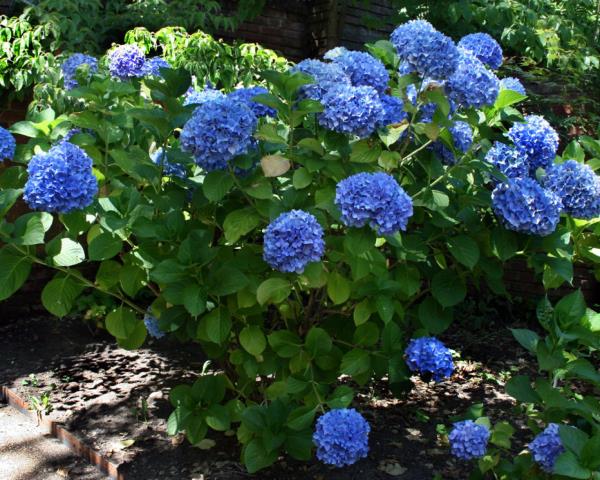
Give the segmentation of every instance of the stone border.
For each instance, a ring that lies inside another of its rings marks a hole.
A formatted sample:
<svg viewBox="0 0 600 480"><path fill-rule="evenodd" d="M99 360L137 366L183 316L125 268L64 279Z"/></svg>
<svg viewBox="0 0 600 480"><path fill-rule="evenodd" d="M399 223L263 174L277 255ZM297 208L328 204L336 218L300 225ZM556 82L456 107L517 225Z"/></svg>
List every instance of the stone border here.
<svg viewBox="0 0 600 480"><path fill-rule="evenodd" d="M113 480L125 480L124 475L119 472L118 466L109 461L109 460L83 442L77 437L65 429L61 424L45 418L42 418L40 425L50 434L68 447L77 455L87 461L103 473L107 475ZM28 404L18 395L13 391L3 385L0 389L0 400L24 414L33 420L36 420L29 408Z"/></svg>

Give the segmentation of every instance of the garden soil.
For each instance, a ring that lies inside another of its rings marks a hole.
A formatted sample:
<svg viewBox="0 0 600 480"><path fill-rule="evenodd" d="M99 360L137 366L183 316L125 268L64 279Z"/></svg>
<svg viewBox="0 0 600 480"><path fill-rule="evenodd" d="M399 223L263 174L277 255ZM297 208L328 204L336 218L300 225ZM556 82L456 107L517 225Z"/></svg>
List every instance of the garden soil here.
<svg viewBox="0 0 600 480"><path fill-rule="evenodd" d="M462 414L474 404L483 404L484 413L494 420L510 419L517 427L515 449L519 450L520 417L513 412L514 403L504 392L504 384L509 374L528 369L526 354L511 337L508 325L492 322L474 331L473 326L466 326L443 338L447 345L463 355L452 378L436 384L413 378L414 387L406 398L397 399L387 390L385 380L359 391L355 405L372 426L369 457L350 467L335 470L315 461L304 463L282 457L273 467L250 476L239 462L239 449L234 434L211 434L199 446L190 446L181 436L169 437L166 433L166 421L171 409L168 399L169 388L179 383L193 382L206 361L199 347L159 340L133 352L118 348L110 337L102 332L92 333L81 320L40 317L0 320L0 349L3 361L0 371L0 384L13 389L24 399L49 392L52 408L49 418L63 423L66 428L120 467L127 480L217 480L257 479L266 480L321 480L380 479L421 480L433 478L437 472L445 479L463 479L467 477L467 467L450 456L447 446L437 432L439 424L450 424L450 417ZM8 440L0 435L0 464L4 464ZM93 479L72 469L62 471L66 478ZM28 472L30 455L20 458L12 457L14 462L22 462L21 471ZM51 463L52 455L41 450L35 461ZM23 421L19 429L22 435L33 435L30 425ZM42 477L26 476L22 479L37 479ZM55 479L49 473L44 479Z"/></svg>

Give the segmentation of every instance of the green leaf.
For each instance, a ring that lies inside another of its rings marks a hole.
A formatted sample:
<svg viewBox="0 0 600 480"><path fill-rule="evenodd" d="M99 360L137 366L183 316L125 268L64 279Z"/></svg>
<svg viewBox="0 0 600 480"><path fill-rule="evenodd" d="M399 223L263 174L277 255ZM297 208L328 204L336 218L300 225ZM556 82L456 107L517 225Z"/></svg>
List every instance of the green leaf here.
<svg viewBox="0 0 600 480"><path fill-rule="evenodd" d="M560 325L564 327L578 323L585 314L587 309L585 299L579 289L563 298L556 304L554 312Z"/></svg>
<svg viewBox="0 0 600 480"><path fill-rule="evenodd" d="M435 301L432 297L428 297L418 306L418 317L421 323L428 332L434 335L437 335L442 333L451 325L453 318L452 310L442 308L439 303Z"/></svg>
<svg viewBox="0 0 600 480"><path fill-rule="evenodd" d="M127 338L117 338L117 341L120 347L129 350L133 350L138 348L142 346L146 338L147 334L147 330L144 322L140 320L136 320L136 322L132 331Z"/></svg>
<svg viewBox="0 0 600 480"><path fill-rule="evenodd" d="M345 408L349 406L352 402L354 397L354 391L351 387L344 385L337 387L326 402L329 407L333 409L341 408Z"/></svg>
<svg viewBox="0 0 600 480"><path fill-rule="evenodd" d="M436 300L444 307L451 307L463 301L466 295L466 287L461 278L455 273L449 270L445 270L435 274L432 280L431 287L432 293Z"/></svg>
<svg viewBox="0 0 600 480"><path fill-rule="evenodd" d="M351 286L349 281L337 272L334 272L329 275L327 283L327 292L329 297L335 304L339 304L343 303L349 299L351 291Z"/></svg>
<svg viewBox="0 0 600 480"><path fill-rule="evenodd" d="M119 281L123 292L132 297L136 295L139 290L143 287L147 280L147 274L145 270L135 265L124 265L121 270L119 276Z"/></svg>
<svg viewBox="0 0 600 480"><path fill-rule="evenodd" d="M568 363L566 367L567 371L570 376L575 376L580 378L594 383L598 386L600 386L600 374L595 366L588 360L583 358L580 358Z"/></svg>
<svg viewBox="0 0 600 480"><path fill-rule="evenodd" d="M178 406L170 415L167 421L167 431L168 435L176 435L180 431L184 430L186 425L186 421L190 415L190 411L182 406Z"/></svg>
<svg viewBox="0 0 600 480"><path fill-rule="evenodd" d="M518 375L511 378L506 384L506 392L518 401L526 403L538 403L542 400L531 385L531 381L529 377L524 375Z"/></svg>
<svg viewBox="0 0 600 480"><path fill-rule="evenodd" d="M208 426L214 430L219 431L227 431L230 427L230 419L228 411L224 405L214 404L209 407L205 420Z"/></svg>
<svg viewBox="0 0 600 480"><path fill-rule="evenodd" d="M527 350L535 354L537 347L537 345L540 339L538 334L530 330L526 329L510 329L514 337L519 343L522 346Z"/></svg>
<svg viewBox="0 0 600 480"><path fill-rule="evenodd" d="M271 465L276 461L278 456L277 451L272 451L270 452L265 449L261 440L255 438L244 448L242 456L243 462L250 474L252 474Z"/></svg>
<svg viewBox="0 0 600 480"><path fill-rule="evenodd" d="M309 331L306 337L305 346L308 353L314 358L329 353L332 347L332 340L329 334L323 329L319 327L312 327Z"/></svg>
<svg viewBox="0 0 600 480"><path fill-rule="evenodd" d="M185 423L185 427L186 437L192 445L196 445L202 441L205 437L208 430L208 425L207 425L204 417L200 415L194 414L188 417Z"/></svg>
<svg viewBox="0 0 600 480"><path fill-rule="evenodd" d="M376 309L379 316L385 324L389 323L392 319L395 312L395 308L394 301L388 296L381 295L376 297L375 302Z"/></svg>
<svg viewBox="0 0 600 480"><path fill-rule="evenodd" d="M269 303L280 303L287 299L291 292L291 285L288 280L281 278L271 278L262 282L257 289L257 299L260 305L263 305Z"/></svg>
<svg viewBox="0 0 600 480"><path fill-rule="evenodd" d="M360 140L352 145L352 152L350 157L350 161L356 163L372 163L377 161L380 155L382 150L380 145L378 144L371 145L371 142L368 140Z"/></svg>
<svg viewBox="0 0 600 480"><path fill-rule="evenodd" d="M353 349L345 354L342 359L340 369L340 373L353 376L363 374L369 371L371 367L371 362L369 354L367 351L359 349Z"/></svg>
<svg viewBox="0 0 600 480"><path fill-rule="evenodd" d="M376 239L375 235L371 229L362 228L364 229L350 229L344 238L344 247L350 254L358 256L364 253L373 247Z"/></svg>
<svg viewBox="0 0 600 480"><path fill-rule="evenodd" d="M200 324L200 328L204 326L208 340L215 343L220 344L227 340L229 336L232 324L228 310L222 307L218 307L202 318Z"/></svg>
<svg viewBox="0 0 600 480"><path fill-rule="evenodd" d="M240 343L245 350L254 356L258 356L265 350L267 343L265 336L262 330L259 326L253 325L252 326L248 326L241 330L239 337Z"/></svg>
<svg viewBox="0 0 600 480"><path fill-rule="evenodd" d="M262 178L252 183L252 184L244 189L245 192L250 196L257 199L267 200L271 199L272 195L273 195L271 183L265 178Z"/></svg>
<svg viewBox="0 0 600 480"><path fill-rule="evenodd" d="M13 242L18 245L34 245L43 244L44 242L45 233L49 230L53 222L53 217L51 214L44 212L32 212L21 216L14 222Z"/></svg>
<svg viewBox="0 0 600 480"><path fill-rule="evenodd" d="M164 284L177 283L186 279L185 268L175 260L171 259L167 259L159 263L150 273L151 278L158 283Z"/></svg>
<svg viewBox="0 0 600 480"><path fill-rule="evenodd" d="M301 431L309 428L312 426L316 412L316 407L310 406L303 406L291 411L286 420L286 425L291 429L297 431Z"/></svg>
<svg viewBox="0 0 600 480"><path fill-rule="evenodd" d="M210 288L209 293L219 296L229 295L241 290L248 285L248 278L239 270L233 267L223 266L211 274L209 281Z"/></svg>
<svg viewBox="0 0 600 480"><path fill-rule="evenodd" d="M494 105L494 110L500 110L511 105L518 103L526 99L527 97L515 91L507 89L501 89Z"/></svg>
<svg viewBox="0 0 600 480"><path fill-rule="evenodd" d="M591 478L592 472L579 464L577 457L570 451L566 451L557 458L553 470L553 474L559 475L563 475L569 478L581 479L585 480Z"/></svg>
<svg viewBox="0 0 600 480"><path fill-rule="evenodd" d="M32 262L26 257L14 254L9 247L4 247L0 252L0 301L7 299L21 287L28 277L31 270Z"/></svg>
<svg viewBox="0 0 600 480"><path fill-rule="evenodd" d="M69 276L64 276L52 280L46 285L42 291L41 298L43 306L52 314L60 318L65 316L70 313L77 298L82 290L82 286Z"/></svg>
<svg viewBox="0 0 600 480"><path fill-rule="evenodd" d="M233 244L243 236L254 230L260 223L261 219L260 217L253 208L243 208L245 209L235 210L229 213L226 217L223 224L225 238L229 244Z"/></svg>
<svg viewBox="0 0 600 480"><path fill-rule="evenodd" d="M85 259L85 253L81 244L69 238L62 238L60 241L60 249L58 254L52 256L53 263L57 266L70 267L82 263Z"/></svg>
<svg viewBox="0 0 600 480"><path fill-rule="evenodd" d="M268 337L269 344L279 357L286 358L292 358L300 352L302 343L298 335L288 330L282 330L271 333Z"/></svg>
<svg viewBox="0 0 600 480"><path fill-rule="evenodd" d="M479 248L476 242L468 236L464 235L458 235L460 236L453 237L448 240L448 246L450 253L454 256L456 260L470 269L473 269L479 260L480 254Z"/></svg>
<svg viewBox="0 0 600 480"><path fill-rule="evenodd" d="M293 185L296 190L300 190L305 188L309 186L312 182L312 176L310 172L305 168L301 167L294 172L292 180Z"/></svg>
<svg viewBox="0 0 600 480"><path fill-rule="evenodd" d="M138 322L135 313L128 308L123 307L119 307L108 314L105 321L105 325L109 333L118 339L126 339L136 332L135 331Z"/></svg>
<svg viewBox="0 0 600 480"><path fill-rule="evenodd" d="M183 302L186 309L191 315L195 317L203 313L206 309L207 298L203 288L199 285L195 283L186 285L183 295Z"/></svg>
<svg viewBox="0 0 600 480"><path fill-rule="evenodd" d="M600 468L600 455L598 454L600 451L600 434L596 434L586 442L581 451L580 459L583 466L591 469L596 470Z"/></svg>
<svg viewBox="0 0 600 480"><path fill-rule="evenodd" d="M10 210L22 193L24 191L21 189L0 189L0 218L4 217L9 210Z"/></svg>
<svg viewBox="0 0 600 480"><path fill-rule="evenodd" d="M105 232L93 238L88 247L88 253L90 260L100 261L112 258L120 252L122 248L122 241L117 237L109 233Z"/></svg>
<svg viewBox="0 0 600 480"><path fill-rule="evenodd" d="M312 429L308 429L303 432L295 432L287 435L284 446L288 454L296 460L307 461L312 458L312 450L314 446L312 438Z"/></svg>
<svg viewBox="0 0 600 480"><path fill-rule="evenodd" d="M366 322L369 318L372 312L370 303L368 299L366 299L357 304L355 308L354 307L353 317L355 325L358 326Z"/></svg>
<svg viewBox="0 0 600 480"><path fill-rule="evenodd" d="M559 433L562 445L567 449L571 451L576 455L579 456L583 448L589 439L588 435L584 432L575 427L566 425L559 425Z"/></svg>
<svg viewBox="0 0 600 480"><path fill-rule="evenodd" d="M109 290L119 282L119 273L121 268L121 264L112 260L108 260L101 263L96 274L96 284L104 290Z"/></svg>
<svg viewBox="0 0 600 480"><path fill-rule="evenodd" d="M505 261L515 256L518 250L518 246L517 237L515 233L501 227L497 227L492 232L491 236L493 253L501 260Z"/></svg>
<svg viewBox="0 0 600 480"><path fill-rule="evenodd" d="M229 172L219 170L208 173L204 179L202 186L203 192L206 198L211 202L216 203L225 197L234 184L234 181Z"/></svg>

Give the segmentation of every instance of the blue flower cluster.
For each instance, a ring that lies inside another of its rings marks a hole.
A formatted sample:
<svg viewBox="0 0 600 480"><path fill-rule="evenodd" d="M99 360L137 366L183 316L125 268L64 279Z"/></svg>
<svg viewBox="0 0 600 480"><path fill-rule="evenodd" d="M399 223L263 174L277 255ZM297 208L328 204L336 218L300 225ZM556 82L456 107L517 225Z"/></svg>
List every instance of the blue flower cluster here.
<svg viewBox="0 0 600 480"><path fill-rule="evenodd" d="M184 97L183 104L185 106L194 104L201 105L207 101L217 99L221 99L225 97L223 93L218 90L208 87L203 90L196 90L190 87L186 93Z"/></svg>
<svg viewBox="0 0 600 480"><path fill-rule="evenodd" d="M194 155L196 163L207 171L227 169L230 161L235 157L248 152L253 144L253 134L257 124L257 119L252 110L244 104L227 97L207 100L197 108L190 119L185 123L180 136L181 145L183 150Z"/></svg>
<svg viewBox="0 0 600 480"><path fill-rule="evenodd" d="M589 166L578 162L574 160L568 160L563 163L550 168L543 180L544 187L550 190L561 198L563 209L564 212L576 218L591 219L600 216L600 179Z"/></svg>
<svg viewBox="0 0 600 480"><path fill-rule="evenodd" d="M561 199L552 192L543 188L532 178L516 178L498 185L492 193L492 206L495 213L506 228L523 233L541 236L549 235L555 230L560 218L561 204Z"/></svg>
<svg viewBox="0 0 600 480"><path fill-rule="evenodd" d="M0 162L3 162L5 160L13 160L15 155L16 147L16 142L13 136L9 131L2 127L0 127Z"/></svg>
<svg viewBox="0 0 600 480"><path fill-rule="evenodd" d="M367 456L369 450L368 441L370 426L363 416L354 409L336 409L326 413L317 419L315 432L313 434L313 441L317 448L317 458L327 464L339 467L350 465Z"/></svg>
<svg viewBox="0 0 600 480"><path fill-rule="evenodd" d="M490 436L490 431L483 425L478 424L471 420L460 421L455 423L448 437L450 443L452 455L462 460L470 460L484 456L486 452L488 443Z"/></svg>
<svg viewBox="0 0 600 480"><path fill-rule="evenodd" d="M96 58L80 53L75 53L65 60L61 67L64 79L64 85L67 90L70 90L78 86L78 82L76 78L76 73L78 68L83 65L88 65L90 75L98 71L98 61Z"/></svg>
<svg viewBox="0 0 600 480"><path fill-rule="evenodd" d="M499 170L508 178L514 178L527 177L529 174L529 165L524 161L523 157L515 147L499 142L495 142L486 155L485 160L496 167Z"/></svg>
<svg viewBox="0 0 600 480"><path fill-rule="evenodd" d="M380 97L380 101L383 107L383 116L379 122L379 126L386 126L400 123L404 120L408 118L408 114L404 109L404 103L399 97L383 94Z"/></svg>
<svg viewBox="0 0 600 480"><path fill-rule="evenodd" d="M160 148L150 155L152 162L158 166L162 167L163 175L166 176L172 176L182 178L187 178L187 170L185 166L181 164L177 163L169 162L167 156L164 152L162 148Z"/></svg>
<svg viewBox="0 0 600 480"><path fill-rule="evenodd" d="M433 337L420 337L410 341L405 351L407 365L411 371L422 374L431 374L434 380L438 381L443 378L451 376L454 370L454 365L451 351L440 341Z"/></svg>
<svg viewBox="0 0 600 480"><path fill-rule="evenodd" d="M391 235L401 230L405 230L409 219L413 213L413 207L412 200L392 176L384 172L370 173L363 172L351 176L339 182L336 188L335 203L341 213L341 221L347 226L360 228L368 224L381 235Z"/></svg>
<svg viewBox="0 0 600 480"><path fill-rule="evenodd" d="M369 86L375 89L379 93L383 93L387 88L390 79L389 74L385 66L382 62L366 52L352 51L348 50L333 58L333 62L339 65L350 80L353 86Z"/></svg>
<svg viewBox="0 0 600 480"><path fill-rule="evenodd" d="M263 258L271 267L282 272L294 272L299 274L303 272L306 266L310 263L319 261L323 256L325 249L325 244L323 239L324 233L321 226L313 215L301 210L293 210L281 214L267 226L264 236L264 247Z"/></svg>
<svg viewBox="0 0 600 480"><path fill-rule="evenodd" d="M371 87L365 86L358 87L343 85L336 85L327 90L321 101L324 107L324 111L318 115L319 124L326 128L337 132L355 135L361 138L368 137L380 126L384 117L384 109L376 90Z"/></svg>
<svg viewBox="0 0 600 480"><path fill-rule="evenodd" d="M559 141L557 132L551 126L542 116L530 115L525 117L525 123L515 123L508 132L508 136L512 141L520 152L525 158L529 166L530 175L535 175L537 168L542 168L546 169L550 167L557 153Z"/></svg>
<svg viewBox="0 0 600 480"><path fill-rule="evenodd" d="M487 33L478 32L464 36L458 43L458 47L471 51L475 57L481 61L481 62L496 71L502 64L503 60L503 54L502 49L498 42Z"/></svg>
<svg viewBox="0 0 600 480"><path fill-rule="evenodd" d="M291 72L301 72L314 78L314 83L305 85L300 88L299 97L302 99L308 98L320 101L331 86L338 85L350 85L350 80L341 67L334 63L327 63L313 59L307 59L300 62L292 68Z"/></svg>
<svg viewBox="0 0 600 480"><path fill-rule="evenodd" d="M148 334L155 339L159 339L165 337L165 332L160 329L158 319L154 317L152 313L150 307L144 317L144 323L146 327Z"/></svg>
<svg viewBox="0 0 600 480"><path fill-rule="evenodd" d="M167 61L160 57L153 57L147 60L146 60L143 68L144 72L144 76L157 76L157 77L161 76L160 69L171 68L171 65Z"/></svg>
<svg viewBox="0 0 600 480"><path fill-rule="evenodd" d="M491 71L469 51L460 48L460 61L454 73L450 76L445 84L446 91L450 99L456 103L466 107L472 107L479 108L486 105L492 105L496 100L499 93L500 86L500 82L496 75Z"/></svg>
<svg viewBox="0 0 600 480"><path fill-rule="evenodd" d="M259 118L268 116L271 117L276 116L276 110L273 108L253 100L257 95L270 93L266 88L258 86L241 88L235 90L228 94L228 97L246 104L254 113Z"/></svg>
<svg viewBox="0 0 600 480"><path fill-rule="evenodd" d="M559 433L559 425L551 422L546 429L535 437L533 441L528 446L532 454L534 459L546 473L553 473L555 462L559 455L563 453L565 449L562 444Z"/></svg>
<svg viewBox="0 0 600 480"><path fill-rule="evenodd" d="M468 123L461 121L457 121L449 130L453 140L454 148L460 152L465 153L471 148L473 141L473 131ZM437 141L431 145L433 150L443 161L443 162L450 165L456 163L456 158L453 152L441 141Z"/></svg>
<svg viewBox="0 0 600 480"><path fill-rule="evenodd" d="M136 45L127 44L119 46L109 53L108 57L109 67L109 71L112 76L121 80L126 80L135 77L143 77L146 73L145 67L146 61L144 52Z"/></svg>
<svg viewBox="0 0 600 480"><path fill-rule="evenodd" d="M506 77L500 80L500 85L501 89L510 90L516 91L522 95L526 95L526 90L520 80L514 77Z"/></svg>
<svg viewBox="0 0 600 480"><path fill-rule="evenodd" d="M29 163L28 168L29 177L26 183L23 198L32 209L50 212L67 213L87 207L93 202L98 190L97 181L92 172L92 160L81 148L68 142L62 142L51 148L47 153L35 155Z"/></svg>
<svg viewBox="0 0 600 480"><path fill-rule="evenodd" d="M397 27L391 35L391 42L395 47L400 58L410 64L422 76L438 80L447 78L454 73L458 65L459 59L459 51L451 39L438 31L429 23L423 20L412 20Z"/></svg>

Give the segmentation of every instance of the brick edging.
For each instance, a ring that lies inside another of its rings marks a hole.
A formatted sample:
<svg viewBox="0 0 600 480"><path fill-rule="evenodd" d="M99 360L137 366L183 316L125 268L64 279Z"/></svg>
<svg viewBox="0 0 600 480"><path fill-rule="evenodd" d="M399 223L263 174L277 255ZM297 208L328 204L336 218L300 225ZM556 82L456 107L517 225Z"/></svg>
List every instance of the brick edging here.
<svg viewBox="0 0 600 480"><path fill-rule="evenodd" d="M42 418L40 425L55 438L59 440L74 452L78 456L83 459L114 480L125 480L123 473L119 472L119 468L98 452L90 447L58 423L48 419ZM7 387L3 386L0 389L0 400L24 414L33 420L36 419L31 412L27 403L17 394Z"/></svg>

